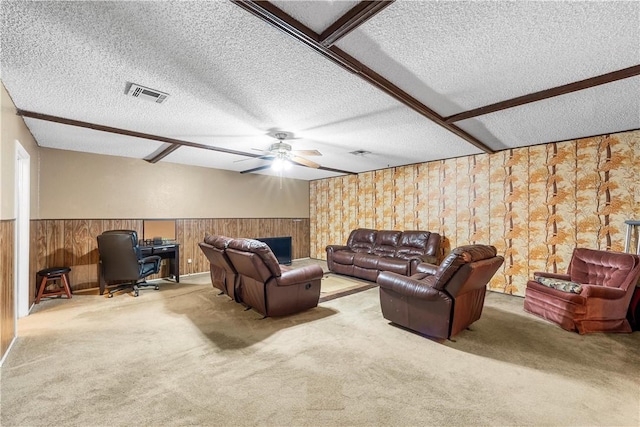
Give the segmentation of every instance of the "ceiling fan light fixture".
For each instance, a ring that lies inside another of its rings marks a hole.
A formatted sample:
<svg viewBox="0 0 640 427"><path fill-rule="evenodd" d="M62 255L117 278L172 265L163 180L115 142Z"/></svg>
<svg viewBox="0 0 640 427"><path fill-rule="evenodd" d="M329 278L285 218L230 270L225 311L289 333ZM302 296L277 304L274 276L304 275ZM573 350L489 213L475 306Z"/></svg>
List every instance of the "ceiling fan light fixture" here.
<svg viewBox="0 0 640 427"><path fill-rule="evenodd" d="M284 170L288 170L291 169L291 162L290 162L283 156L284 157L279 157L275 158L272 162L271 168L276 171L280 172Z"/></svg>

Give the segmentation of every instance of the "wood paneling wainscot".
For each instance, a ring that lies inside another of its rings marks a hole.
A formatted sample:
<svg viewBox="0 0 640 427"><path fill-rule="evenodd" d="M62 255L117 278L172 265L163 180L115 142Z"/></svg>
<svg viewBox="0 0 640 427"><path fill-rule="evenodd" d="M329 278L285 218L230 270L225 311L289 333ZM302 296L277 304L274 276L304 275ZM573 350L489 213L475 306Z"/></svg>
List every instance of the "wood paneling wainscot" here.
<svg viewBox="0 0 640 427"><path fill-rule="evenodd" d="M31 302L35 295L35 273L41 269L56 266L71 266L70 281L72 291L98 287L98 268L99 256L97 248L97 236L106 230L121 229L136 230L142 237L143 219L62 219L58 220L32 220L31 225L32 240L31 253ZM203 240L206 233L248 238L292 236L293 258L307 258L310 252L309 219L275 218L235 218L231 219L176 219L176 239L180 246L180 275L205 272L209 271L209 263L197 244ZM164 261L163 270L159 276L151 276L151 279L168 274L168 262Z"/></svg>
<svg viewBox="0 0 640 427"><path fill-rule="evenodd" d="M0 358L2 358L7 351L15 335L15 310L14 303L15 299L14 280L14 252L15 220L4 220L0 222Z"/></svg>

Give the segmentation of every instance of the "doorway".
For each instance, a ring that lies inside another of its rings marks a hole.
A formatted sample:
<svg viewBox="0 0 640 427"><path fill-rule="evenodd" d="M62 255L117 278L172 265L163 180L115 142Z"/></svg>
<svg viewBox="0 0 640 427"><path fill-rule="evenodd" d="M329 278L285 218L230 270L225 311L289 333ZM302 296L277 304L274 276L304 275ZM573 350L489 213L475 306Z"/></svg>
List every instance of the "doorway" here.
<svg viewBox="0 0 640 427"><path fill-rule="evenodd" d="M15 333L17 337L17 317L26 317L29 313L29 256L30 236L29 237L30 225L30 157L28 153L20 143L16 139L16 179L15 198L16 222L15 245L15 293L16 297L15 314Z"/></svg>

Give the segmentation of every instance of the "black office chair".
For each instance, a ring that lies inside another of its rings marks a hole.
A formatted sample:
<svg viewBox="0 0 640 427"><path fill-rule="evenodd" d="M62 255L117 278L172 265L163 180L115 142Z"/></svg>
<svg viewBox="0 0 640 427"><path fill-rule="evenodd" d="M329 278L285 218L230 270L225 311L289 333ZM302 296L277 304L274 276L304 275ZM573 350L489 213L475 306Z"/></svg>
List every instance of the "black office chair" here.
<svg viewBox="0 0 640 427"><path fill-rule="evenodd" d="M109 290L109 298L113 297L113 293L132 287L135 297L139 296L139 287L153 286L156 290L160 289L157 284L148 284L145 279L149 275L159 273L161 257L155 256L141 257L140 250L138 243L137 232L132 230L108 230L97 236L98 247L100 258L100 273L103 279L107 284L116 282L122 284Z"/></svg>

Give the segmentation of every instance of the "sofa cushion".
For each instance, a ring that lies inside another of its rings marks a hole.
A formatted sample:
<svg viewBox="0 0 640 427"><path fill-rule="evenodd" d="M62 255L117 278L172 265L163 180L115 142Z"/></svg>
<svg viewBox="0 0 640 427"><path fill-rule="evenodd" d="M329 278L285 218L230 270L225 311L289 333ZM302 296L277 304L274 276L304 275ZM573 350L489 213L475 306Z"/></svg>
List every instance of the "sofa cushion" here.
<svg viewBox="0 0 640 427"><path fill-rule="evenodd" d="M535 280L539 283L543 285L560 291L573 293L580 294L582 290L582 285L576 282L553 278L545 277L535 277Z"/></svg>
<svg viewBox="0 0 640 427"><path fill-rule="evenodd" d="M407 276L409 272L409 262L403 259L396 258L390 257L380 257L378 261L378 267L377 267L379 271L387 271L396 273Z"/></svg>
<svg viewBox="0 0 640 427"><path fill-rule="evenodd" d="M359 253L354 256L354 265L358 267L374 270L378 270L378 262L380 257L375 255L362 253Z"/></svg>
<svg viewBox="0 0 640 427"><path fill-rule="evenodd" d="M395 252L395 257L405 259L409 259L427 254L427 242L431 233L426 231L404 231L402 234Z"/></svg>
<svg viewBox="0 0 640 427"><path fill-rule="evenodd" d="M348 250L341 250L333 252L332 257L333 262L346 265L352 265L354 261L355 252Z"/></svg>
<svg viewBox="0 0 640 427"><path fill-rule="evenodd" d="M377 230L360 228L352 231L348 239L347 244L354 252L358 252L371 253L373 248L377 233Z"/></svg>
<svg viewBox="0 0 640 427"><path fill-rule="evenodd" d="M382 230L378 231L372 252L374 255L381 256L394 256L396 249L401 237L402 231Z"/></svg>

